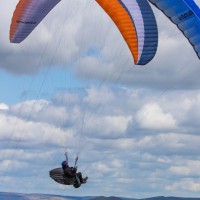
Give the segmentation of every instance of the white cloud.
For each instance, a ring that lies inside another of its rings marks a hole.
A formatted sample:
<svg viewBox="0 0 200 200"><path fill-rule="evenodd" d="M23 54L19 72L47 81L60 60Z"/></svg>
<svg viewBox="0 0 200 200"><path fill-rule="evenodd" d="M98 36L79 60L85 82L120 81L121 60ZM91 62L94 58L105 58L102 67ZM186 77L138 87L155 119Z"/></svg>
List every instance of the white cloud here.
<svg viewBox="0 0 200 200"><path fill-rule="evenodd" d="M158 163L162 163L166 164L171 162L170 158L166 157L168 156L164 156L162 157L158 157L157 159Z"/></svg>
<svg viewBox="0 0 200 200"><path fill-rule="evenodd" d="M200 6L200 1L198 0L194 0L197 5Z"/></svg>
<svg viewBox="0 0 200 200"><path fill-rule="evenodd" d="M103 173L107 173L111 171L112 169L108 167L105 163L99 162L98 163L94 163L93 165L94 169L96 169L98 172Z"/></svg>
<svg viewBox="0 0 200 200"><path fill-rule="evenodd" d="M89 104L100 105L105 104L109 104L113 102L111 101L113 101L115 97L112 91L105 87L101 87L100 89L97 89L93 87L87 89L87 95L84 99L84 101L88 103Z"/></svg>
<svg viewBox="0 0 200 200"><path fill-rule="evenodd" d="M112 166L115 168L122 168L123 166L123 165L122 161L118 159L113 159L115 160L111 161Z"/></svg>
<svg viewBox="0 0 200 200"><path fill-rule="evenodd" d="M98 185L98 180L109 176L110 182L104 184L108 186L110 183L123 182L125 188L128 184L133 186L141 184L153 193L153 189L148 185L154 185L162 193L164 188L168 188L172 184L169 179L174 178L178 181L186 177L198 177L198 173L199 163L195 162L199 154L199 136L195 132L186 130L179 126L174 127L174 131L170 132L164 125L162 129L155 129L152 131L140 128L133 119L137 119L138 115L144 108L144 112L150 110L155 118L161 120L160 124L165 120L173 119L168 116L172 116L176 121L180 121L184 124L185 115L198 105L198 98L193 95L194 93L187 92L183 95L178 95L176 99L174 98L175 92L169 92L157 100L158 104L149 107L145 110L145 106L141 108L142 105L151 105L148 103L152 98L151 94L141 90L114 88L114 90L104 87L102 95L109 91L115 98L112 99L112 103L107 103L100 105L94 113L94 104L87 103L83 104L81 100L88 96L88 93L82 92L83 96L79 95L72 95L75 101L62 101L62 94L59 94L59 98L52 101L42 100L33 100L11 105L9 110L2 112L0 116L0 139L2 143L0 153L5 156L0 158L3 163L5 157L9 160L14 153L16 161L26 163L28 169L33 161L37 160L32 170L33 174L37 174L40 165L45 165L44 170L48 171L49 169L60 166L60 162L64 159L63 153L64 147L68 147L69 151L70 163L73 163L76 152L80 150L80 156L79 169L83 172L84 176L92 174L91 182ZM63 120L68 124L67 128L58 124L67 111L67 117ZM71 98L71 93L68 97L64 91L63 97ZM192 158L186 162L185 156ZM146 180L147 184L141 183L141 180ZM85 113L85 117L84 126L82 119ZM18 150L11 149L16 145ZM181 105L187 105L182 110ZM93 87L95 92L100 90ZM59 188L62 192L65 188ZM179 106L175 105L178 100ZM179 90L178 94L183 94ZM123 191L127 191L126 187Z"/></svg>
<svg viewBox="0 0 200 200"><path fill-rule="evenodd" d="M0 110L9 110L9 106L8 105L4 103L0 103Z"/></svg>
<svg viewBox="0 0 200 200"><path fill-rule="evenodd" d="M53 105L49 102L45 100L41 100L35 101L37 100L32 100L30 101L22 102L18 104L11 106L10 111L17 116L21 116L21 117L26 119L29 120L39 121L44 122L51 123L55 125L57 124L62 125L63 122L64 124L64 121L67 121L69 117L67 111L65 107L57 106L57 107Z"/></svg>
<svg viewBox="0 0 200 200"><path fill-rule="evenodd" d="M60 105L66 105L70 103L74 104L77 103L78 103L78 98L79 98L77 94L70 92L63 92L65 93L61 92L59 92L54 95L53 96L53 101L54 101Z"/></svg>
<svg viewBox="0 0 200 200"><path fill-rule="evenodd" d="M184 180L180 182L176 182L172 184L165 187L166 190L169 191L174 191L181 190L186 191L184 190L188 191L199 192L200 190L200 183L192 180L185 180L184 182Z"/></svg>
<svg viewBox="0 0 200 200"><path fill-rule="evenodd" d="M169 169L169 172L175 175L192 176L199 176L200 173L198 169L199 169L200 165L200 161L196 160L185 160L185 162L183 163L176 163L179 165L175 166L171 166Z"/></svg>
<svg viewBox="0 0 200 200"><path fill-rule="evenodd" d="M190 169L184 166L178 166L176 167L170 167L169 171L172 173L179 175L189 175L191 173Z"/></svg>
<svg viewBox="0 0 200 200"><path fill-rule="evenodd" d="M0 172L4 171L6 169L7 172L12 172L17 173L19 169L20 170L23 170L27 168L28 166L26 163L17 161L15 160L4 160L0 162ZM12 167L13 165L14 167L14 168Z"/></svg>
<svg viewBox="0 0 200 200"><path fill-rule="evenodd" d="M66 144L72 140L75 134L71 131L65 131L55 127L50 124L39 122L32 122L20 119L16 117L9 116L5 116L2 114L0 114L0 130L1 128L0 136L1 140L12 140L17 142L19 146L21 142L23 144L28 147L32 144L44 144L48 145L52 144L56 145L61 146Z"/></svg>
<svg viewBox="0 0 200 200"><path fill-rule="evenodd" d="M24 150L26 149L1 149L0 152L0 156L1 154L0 160L3 160L5 158L12 158L14 155L14 157L17 161L32 162L37 163L39 161L44 160L42 159L53 157L54 150L47 151L38 149Z"/></svg>
<svg viewBox="0 0 200 200"><path fill-rule="evenodd" d="M137 114L136 118L139 124L142 128L153 129L161 129L159 130L167 129L171 129L176 128L176 121L170 113L164 113L162 109L158 104L154 103L150 103L145 105L137 112Z"/></svg>
<svg viewBox="0 0 200 200"><path fill-rule="evenodd" d="M128 126L131 121L131 116L104 116L100 117L95 117L95 119L91 121L89 118L88 121L86 117L85 121L85 125L86 129L90 134L91 132L91 137L95 132L95 137L99 136L100 137L110 138L123 137L127 134L126 133Z"/></svg>

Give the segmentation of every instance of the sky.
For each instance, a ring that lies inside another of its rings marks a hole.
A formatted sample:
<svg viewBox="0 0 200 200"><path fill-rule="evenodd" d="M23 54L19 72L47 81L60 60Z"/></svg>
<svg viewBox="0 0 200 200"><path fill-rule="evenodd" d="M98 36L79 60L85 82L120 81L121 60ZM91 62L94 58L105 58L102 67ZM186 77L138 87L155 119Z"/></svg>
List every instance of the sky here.
<svg viewBox="0 0 200 200"><path fill-rule="evenodd" d="M40 193L81 196L118 196L138 198L162 196L200 197L200 151L199 147L200 139L200 126L199 122L200 112L200 62L190 44L178 29L160 12L153 7L158 24L159 34L159 46L155 57L147 66L135 66L130 52L116 27L94 0L62 0L22 44L10 44L9 39L9 28L13 12L19 0L0 0L0 7L0 142L0 191L30 193ZM65 159L64 154L68 150L70 165L74 164L75 157L79 155L78 169L85 175L89 177L88 183L77 189L60 185L53 181L49 176L49 170L59 167L61 162ZM200 1L196 0L196 4L200 5Z"/></svg>

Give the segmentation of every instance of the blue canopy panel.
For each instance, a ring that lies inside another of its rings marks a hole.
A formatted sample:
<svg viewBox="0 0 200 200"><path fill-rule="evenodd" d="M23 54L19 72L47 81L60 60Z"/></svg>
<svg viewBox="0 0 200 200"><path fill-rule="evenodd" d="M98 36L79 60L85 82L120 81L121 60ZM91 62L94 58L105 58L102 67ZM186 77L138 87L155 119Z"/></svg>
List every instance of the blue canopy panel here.
<svg viewBox="0 0 200 200"><path fill-rule="evenodd" d="M156 20L153 12L147 0L136 0L138 4L141 9L141 13L143 17L144 29L145 35L144 40L144 44L142 53L140 57L140 59L137 64L140 65L144 65L150 61L151 60L152 60L157 50L158 40L158 30Z"/></svg>
<svg viewBox="0 0 200 200"><path fill-rule="evenodd" d="M199 58L200 58L200 9L194 1L195 0L148 0L153 4L165 14L172 22L178 26L178 27L189 41L193 47Z"/></svg>

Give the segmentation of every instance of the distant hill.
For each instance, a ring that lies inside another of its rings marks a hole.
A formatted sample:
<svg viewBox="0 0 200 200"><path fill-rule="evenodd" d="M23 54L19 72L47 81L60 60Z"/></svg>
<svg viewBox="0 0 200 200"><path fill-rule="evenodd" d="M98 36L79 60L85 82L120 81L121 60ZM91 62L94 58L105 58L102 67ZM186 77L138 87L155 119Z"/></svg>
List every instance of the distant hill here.
<svg viewBox="0 0 200 200"><path fill-rule="evenodd" d="M109 197L99 196L101 197L96 197L89 200L200 200L200 198L190 198L174 197L166 197L162 196L158 197L153 197L142 199L136 199L132 198L128 199L130 198L116 197Z"/></svg>
<svg viewBox="0 0 200 200"><path fill-rule="evenodd" d="M24 194L8 193L0 193L0 200L82 200L85 198L79 197L67 197L55 195L51 195L35 194ZM88 200L91 198L87 198Z"/></svg>
<svg viewBox="0 0 200 200"><path fill-rule="evenodd" d="M101 197L97 197L90 199L93 200L120 200L123 198L115 197L109 197L99 196Z"/></svg>
<svg viewBox="0 0 200 200"><path fill-rule="evenodd" d="M89 200L200 200L200 198L190 198L174 197L166 197L162 196L158 197L153 197L142 199L129 198L117 197L107 197L101 196L99 197L92 198Z"/></svg>
<svg viewBox="0 0 200 200"><path fill-rule="evenodd" d="M10 193L6 193L0 192L0 200L200 200L200 198L190 198L172 197L164 197L162 196L158 197L154 197L142 199L127 198L119 197L106 197L102 196L96 197L84 197L66 196L51 195L35 194L24 194Z"/></svg>
<svg viewBox="0 0 200 200"><path fill-rule="evenodd" d="M146 198L146 200L200 200L200 198L190 198L176 197L169 197L159 196L161 197L156 197Z"/></svg>

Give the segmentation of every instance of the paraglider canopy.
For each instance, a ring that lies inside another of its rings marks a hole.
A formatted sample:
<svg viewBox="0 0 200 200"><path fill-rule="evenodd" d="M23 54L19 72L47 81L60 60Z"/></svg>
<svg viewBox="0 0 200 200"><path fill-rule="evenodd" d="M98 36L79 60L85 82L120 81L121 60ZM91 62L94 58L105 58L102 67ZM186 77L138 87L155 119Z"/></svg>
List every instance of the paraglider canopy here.
<svg viewBox="0 0 200 200"><path fill-rule="evenodd" d="M135 64L140 65L144 65L151 61L156 53L158 41L158 34L156 21L152 10L147 0L137 0L133 1L123 0L120 1L116 0L96 0L96 1L110 17L116 25L128 47L134 59ZM10 29L10 41L13 43L19 43L23 41L35 28L43 19L61 0L42 0L38 1L34 0L20 0L14 12Z"/></svg>
<svg viewBox="0 0 200 200"><path fill-rule="evenodd" d="M20 0L14 12L11 25L10 28L10 41L13 43L19 43L23 41L35 28L51 10L62 0L38 0L40 1L34 0Z"/></svg>
<svg viewBox="0 0 200 200"><path fill-rule="evenodd" d="M144 65L151 61L156 53L158 41L158 33L156 21L152 10L147 0L137 0L133 1L127 0L95 0L105 11L111 18L118 28L127 44L133 56L135 64L140 65Z"/></svg>
<svg viewBox="0 0 200 200"><path fill-rule="evenodd" d="M188 40L193 47L196 53L200 60L200 9L198 5L196 4L194 0L175 0L171 1L167 0L149 0L149 1L164 13L173 23L177 25L177 26Z"/></svg>

